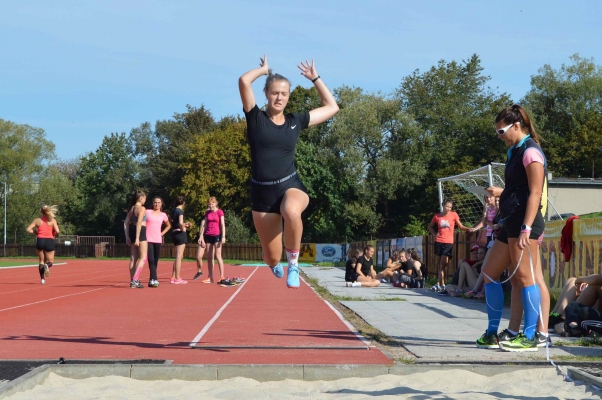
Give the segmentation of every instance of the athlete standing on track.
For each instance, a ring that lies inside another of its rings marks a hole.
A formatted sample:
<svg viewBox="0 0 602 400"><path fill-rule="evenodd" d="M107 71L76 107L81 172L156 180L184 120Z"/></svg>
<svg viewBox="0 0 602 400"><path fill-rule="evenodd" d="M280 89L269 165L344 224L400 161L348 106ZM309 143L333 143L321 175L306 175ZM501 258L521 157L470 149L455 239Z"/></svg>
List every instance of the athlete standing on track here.
<svg viewBox="0 0 602 400"><path fill-rule="evenodd" d="M164 235L172 228L167 215L162 211L163 201L161 197L155 197L153 200L153 210L146 210L146 225L148 244L148 255L150 274L150 280L148 286L154 288L159 287L157 272L159 257ZM162 230L163 223L166 227Z"/></svg>
<svg viewBox="0 0 602 400"><path fill-rule="evenodd" d="M539 255L537 239L543 234L545 224L541 211L541 203L546 165L545 156L538 143L538 137L527 113L518 104L501 111L496 117L495 128L498 135L509 147L505 170L505 189L491 187L486 190L493 196L500 196L500 229L483 270L487 302L487 309L489 322L487 330L476 342L477 347L486 348L501 348L506 351L537 351L536 328L540 311L540 290L537 284L531 260ZM497 281L503 271L510 264L517 269L512 284L521 288L524 313L524 333L504 342L499 342L497 334L503 310L504 296L501 284Z"/></svg>
<svg viewBox="0 0 602 400"><path fill-rule="evenodd" d="M41 209L41 217L34 220L27 228L27 232L37 236L36 247L39 259L39 271L41 284L45 284L45 278L49 276L49 268L53 265L55 248L55 238L60 232L55 216L57 212L56 206L52 206L44 205Z"/></svg>
<svg viewBox="0 0 602 400"><path fill-rule="evenodd" d="M181 266L185 248L187 243L187 234L186 229L190 227L190 223L185 222L183 209L185 205L185 200L184 196L177 196L175 203L175 207L171 213L171 218L173 225L172 237L173 243L176 249L176 257L174 261L172 275L170 283L175 284L186 284L189 283L181 278Z"/></svg>
<svg viewBox="0 0 602 400"><path fill-rule="evenodd" d="M339 108L332 94L323 82L317 72L313 61L302 63L298 66L302 75L314 83L322 102L322 106L309 112L284 114L284 110L288 102L290 93L290 81L279 74L273 74L268 66L267 56L264 55L259 68L249 71L239 78L239 89L247 124L247 132L251 153L251 205L254 223L262 246L264 262L269 266L276 277L281 278L284 274L282 267L279 263L282 251L283 221L284 218L284 243L288 259L287 286L291 288L299 288L298 259L303 229L301 215L309 203L307 191L297 174L294 162L295 148L301 130L325 122L336 114ZM268 75L264 88L264 92L268 102L266 111L259 110L251 84L262 75Z"/></svg>
<svg viewBox="0 0 602 400"><path fill-rule="evenodd" d="M213 274L214 258L217 258L220 271L220 280L217 282L222 286L234 286L225 282L224 267L222 256L222 243L226 243L226 233L224 212L218 208L218 203L215 197L210 197L207 204L208 208L205 214L205 223L201 232L201 248L207 246L207 253L209 277L202 283L214 283Z"/></svg>
<svg viewBox="0 0 602 400"><path fill-rule="evenodd" d="M146 211L144 204L146 201L146 194L142 191L138 190L133 193L130 203L130 208L124 222L124 229L126 237L126 243L131 246L130 273L131 280L130 283L130 288L145 288L138 280L144 264L147 259L148 244L146 234Z"/></svg>

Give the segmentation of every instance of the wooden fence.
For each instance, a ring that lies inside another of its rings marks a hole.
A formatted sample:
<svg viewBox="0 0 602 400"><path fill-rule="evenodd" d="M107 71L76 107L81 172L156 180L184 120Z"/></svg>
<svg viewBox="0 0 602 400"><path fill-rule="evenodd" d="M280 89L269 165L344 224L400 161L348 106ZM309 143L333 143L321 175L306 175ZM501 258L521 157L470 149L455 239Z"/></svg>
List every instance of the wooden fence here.
<svg viewBox="0 0 602 400"><path fill-rule="evenodd" d="M122 243L113 244L101 243L102 244L78 245L71 245L55 244L55 258L66 257L88 258L97 257L124 258L130 257L131 247ZM233 260L257 261L262 260L262 250L260 244L244 244L226 243L222 245L222 255L224 259ZM37 251L34 244L8 244L0 254L7 257L37 257ZM173 244L170 243L162 245L160 256L162 258L175 258L175 248ZM185 246L184 258L196 258L197 252L199 245L195 243ZM282 261L286 261L286 255L283 247Z"/></svg>

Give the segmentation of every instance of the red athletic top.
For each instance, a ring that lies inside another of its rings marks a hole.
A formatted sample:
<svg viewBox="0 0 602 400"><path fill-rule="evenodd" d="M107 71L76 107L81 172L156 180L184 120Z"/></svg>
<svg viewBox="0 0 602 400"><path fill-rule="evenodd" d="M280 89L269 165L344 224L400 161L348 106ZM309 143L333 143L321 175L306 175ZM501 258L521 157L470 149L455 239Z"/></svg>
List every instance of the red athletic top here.
<svg viewBox="0 0 602 400"><path fill-rule="evenodd" d="M37 237L39 238L50 239L54 239L54 230L52 226L48 225L47 221L47 217L41 217L42 223L38 228L37 233Z"/></svg>

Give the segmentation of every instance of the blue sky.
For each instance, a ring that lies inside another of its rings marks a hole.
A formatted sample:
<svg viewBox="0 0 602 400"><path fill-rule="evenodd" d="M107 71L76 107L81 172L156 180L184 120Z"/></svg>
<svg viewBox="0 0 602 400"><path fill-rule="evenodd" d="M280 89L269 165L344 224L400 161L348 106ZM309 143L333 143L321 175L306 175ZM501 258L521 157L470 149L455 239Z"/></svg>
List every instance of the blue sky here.
<svg viewBox="0 0 602 400"><path fill-rule="evenodd" d="M208 107L216 118L241 112L236 80L242 73L258 65L259 57L266 53L273 70L291 78L293 84L310 85L298 72L296 65L302 60L314 58L319 73L330 88L342 85L358 86L370 91L390 92L398 87L403 77L417 69L425 70L442 59L449 61L466 59L475 53L480 56L491 85L519 100L529 88L531 76L546 63L558 69L574 52L602 64L601 28L602 2L595 0L574 2L569 6L566 1L530 1L526 2L349 0L343 1L182 1L32 1L25 0L17 2L5 2L0 8L0 118L41 128L56 145L58 158L69 159L96 150L104 136L113 132L128 132L142 122L168 119L176 112L184 112L186 104ZM262 82L254 85L259 99Z"/></svg>

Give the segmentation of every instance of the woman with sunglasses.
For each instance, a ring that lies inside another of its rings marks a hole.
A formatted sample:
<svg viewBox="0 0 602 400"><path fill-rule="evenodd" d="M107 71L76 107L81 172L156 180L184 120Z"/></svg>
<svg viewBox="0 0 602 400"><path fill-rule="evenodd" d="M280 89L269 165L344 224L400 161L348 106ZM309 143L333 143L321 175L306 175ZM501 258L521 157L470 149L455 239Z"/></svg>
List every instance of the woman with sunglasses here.
<svg viewBox="0 0 602 400"><path fill-rule="evenodd" d="M488 327L485 333L475 342L478 348L500 348L506 351L537 351L536 329L540 312L541 294L535 278L534 266L538 256L538 239L543 233L545 225L541 210L541 203L546 165L545 156L540 146L537 134L526 111L516 104L501 111L495 121L497 134L509 147L505 170L505 189L491 187L486 190L492 195L500 198L500 229L483 269L487 301ZM508 341L499 342L497 334L504 304L504 294L499 278L508 265L512 265L511 275L516 270L513 280L514 284L521 289L524 312L524 332Z"/></svg>

